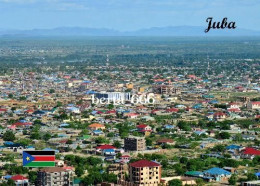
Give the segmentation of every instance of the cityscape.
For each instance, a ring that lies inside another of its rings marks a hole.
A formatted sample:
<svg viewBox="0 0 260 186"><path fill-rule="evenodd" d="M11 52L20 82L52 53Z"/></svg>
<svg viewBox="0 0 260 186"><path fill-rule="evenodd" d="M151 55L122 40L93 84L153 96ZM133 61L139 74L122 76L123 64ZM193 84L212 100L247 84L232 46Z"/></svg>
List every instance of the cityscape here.
<svg viewBox="0 0 260 186"><path fill-rule="evenodd" d="M166 0L161 2L152 0L132 1L109 0L101 2L88 0L84 1L77 0L70 2L63 0L51 1L0 0L0 9L3 16L0 16L0 186L187 186L260 186L260 40L259 13L260 3L255 0L246 1L198 0L193 2L189 1ZM215 11L221 7L224 12Z"/></svg>

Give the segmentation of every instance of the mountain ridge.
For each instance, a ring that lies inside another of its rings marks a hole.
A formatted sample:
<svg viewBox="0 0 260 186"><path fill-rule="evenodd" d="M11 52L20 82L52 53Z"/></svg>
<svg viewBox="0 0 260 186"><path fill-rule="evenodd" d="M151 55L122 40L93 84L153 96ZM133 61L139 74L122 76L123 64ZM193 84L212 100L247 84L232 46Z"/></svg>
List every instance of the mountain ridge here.
<svg viewBox="0 0 260 186"><path fill-rule="evenodd" d="M204 32L205 28L200 26L168 26L166 27L154 27L141 29L134 31L119 31L114 29L102 28L75 27L59 27L51 29L33 29L29 30L3 29L0 30L0 36L260 36L260 31L256 31L247 29L240 28L232 29L214 30L212 29L207 33Z"/></svg>

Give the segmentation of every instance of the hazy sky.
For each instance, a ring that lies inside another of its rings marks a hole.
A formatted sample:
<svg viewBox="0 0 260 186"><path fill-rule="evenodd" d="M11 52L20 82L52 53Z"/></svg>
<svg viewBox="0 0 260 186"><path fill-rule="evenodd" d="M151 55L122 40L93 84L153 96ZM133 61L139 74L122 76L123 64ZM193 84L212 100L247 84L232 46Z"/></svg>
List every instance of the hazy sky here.
<svg viewBox="0 0 260 186"><path fill-rule="evenodd" d="M260 30L260 0L0 0L0 29L21 29L44 28L52 28L66 26L93 27L96 28L110 28L120 30L134 30L142 28L169 26L181 26L185 25L202 26L206 26L206 18L210 16L220 21L223 17L227 17L229 21L236 21L237 28L244 28L256 30Z"/></svg>

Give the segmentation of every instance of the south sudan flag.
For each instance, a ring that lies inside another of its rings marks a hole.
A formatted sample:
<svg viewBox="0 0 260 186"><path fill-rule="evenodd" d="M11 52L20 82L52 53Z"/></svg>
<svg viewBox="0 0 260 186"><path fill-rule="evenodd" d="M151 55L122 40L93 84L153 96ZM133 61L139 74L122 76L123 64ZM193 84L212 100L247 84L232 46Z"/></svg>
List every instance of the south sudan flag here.
<svg viewBox="0 0 260 186"><path fill-rule="evenodd" d="M55 151L23 151L23 166L26 167L55 167Z"/></svg>

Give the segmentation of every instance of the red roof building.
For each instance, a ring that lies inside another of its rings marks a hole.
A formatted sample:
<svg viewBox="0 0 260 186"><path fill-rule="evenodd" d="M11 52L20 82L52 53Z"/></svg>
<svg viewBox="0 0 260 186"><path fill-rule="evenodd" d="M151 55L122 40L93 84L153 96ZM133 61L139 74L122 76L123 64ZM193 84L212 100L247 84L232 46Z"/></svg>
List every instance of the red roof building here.
<svg viewBox="0 0 260 186"><path fill-rule="evenodd" d="M259 156L260 154L260 150L257 150L253 148L247 147L243 152L243 154L248 155L252 155Z"/></svg>
<svg viewBox="0 0 260 186"><path fill-rule="evenodd" d="M101 145L95 148L102 150L109 149L115 149L117 148L111 145L105 144L107 145Z"/></svg>
<svg viewBox="0 0 260 186"><path fill-rule="evenodd" d="M139 124L141 125L137 125L137 128L139 132L151 132L152 130L153 129L149 126L144 124Z"/></svg>
<svg viewBox="0 0 260 186"><path fill-rule="evenodd" d="M152 161L146 160L140 160L135 162L134 162L129 165L132 167L138 168L141 167L158 167L161 165Z"/></svg>
<svg viewBox="0 0 260 186"><path fill-rule="evenodd" d="M178 112L180 110L176 108L169 108L171 109L166 109L166 112Z"/></svg>
<svg viewBox="0 0 260 186"><path fill-rule="evenodd" d="M30 126L33 124L29 122L17 122L13 124L14 126L19 127Z"/></svg>

